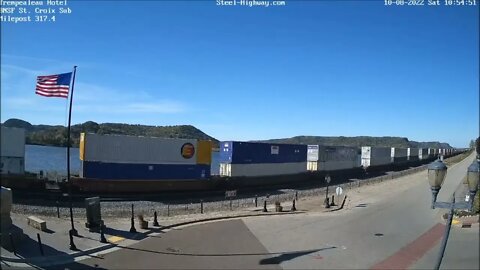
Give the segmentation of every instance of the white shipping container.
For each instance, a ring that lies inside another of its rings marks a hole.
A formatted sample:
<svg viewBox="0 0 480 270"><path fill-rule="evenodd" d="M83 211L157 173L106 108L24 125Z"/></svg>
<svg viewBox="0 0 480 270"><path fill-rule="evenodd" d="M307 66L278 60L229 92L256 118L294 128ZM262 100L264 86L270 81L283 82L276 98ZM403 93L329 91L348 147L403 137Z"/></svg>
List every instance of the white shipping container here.
<svg viewBox="0 0 480 270"><path fill-rule="evenodd" d="M402 157L406 157L408 156L407 149L405 148L398 148L392 147L391 150L391 157L394 158Z"/></svg>
<svg viewBox="0 0 480 270"><path fill-rule="evenodd" d="M428 157L428 150L430 149L426 148L420 148L418 152L419 159L424 160L422 159L427 159Z"/></svg>
<svg viewBox="0 0 480 270"><path fill-rule="evenodd" d="M2 157L4 156L0 157L0 173L3 174L24 174L25 172L25 167L24 158L22 157Z"/></svg>
<svg viewBox="0 0 480 270"><path fill-rule="evenodd" d="M419 149L417 148L407 148L407 152L408 160L418 160L419 158Z"/></svg>
<svg viewBox="0 0 480 270"><path fill-rule="evenodd" d="M295 163L270 163L242 164L220 163L220 175L233 177L240 176L266 176L283 175L303 173L307 171L307 162L299 162Z"/></svg>
<svg viewBox="0 0 480 270"><path fill-rule="evenodd" d="M25 158L25 130L20 128L1 127L1 135L0 133L1 140L0 157L20 157Z"/></svg>
<svg viewBox="0 0 480 270"><path fill-rule="evenodd" d="M356 160L358 155L359 149L355 147L333 146L319 146L319 156L318 161L326 162L331 161L354 161Z"/></svg>
<svg viewBox="0 0 480 270"><path fill-rule="evenodd" d="M317 171L318 169L318 162L316 161L307 161L307 170L310 171Z"/></svg>
<svg viewBox="0 0 480 270"><path fill-rule="evenodd" d="M381 147L372 147L366 146L361 148L361 164L363 167L376 166L386 165L391 163L391 148Z"/></svg>
<svg viewBox="0 0 480 270"><path fill-rule="evenodd" d="M308 162L318 162L315 166L309 164L308 170L315 171L328 171L348 169L360 167L360 163L359 154L360 149L356 147L334 146L309 145L307 150L311 152L307 158ZM316 153L315 157L311 154ZM312 151L314 148L315 152Z"/></svg>
<svg viewBox="0 0 480 270"><path fill-rule="evenodd" d="M353 161L327 161L323 162L319 161L317 166L319 171L329 171L342 170L356 168L360 167L361 165L362 164L358 163L358 159L357 159Z"/></svg>
<svg viewBox="0 0 480 270"><path fill-rule="evenodd" d="M418 156L419 154L419 149L417 148L407 148L407 156L411 157L414 156Z"/></svg>
<svg viewBox="0 0 480 270"><path fill-rule="evenodd" d="M308 145L307 148L307 161L318 161L319 155L319 145Z"/></svg>
<svg viewBox="0 0 480 270"><path fill-rule="evenodd" d="M167 164L196 164L197 140L193 139L172 139L149 137L142 137L118 135L85 134L84 157L84 161L94 161L118 163Z"/></svg>

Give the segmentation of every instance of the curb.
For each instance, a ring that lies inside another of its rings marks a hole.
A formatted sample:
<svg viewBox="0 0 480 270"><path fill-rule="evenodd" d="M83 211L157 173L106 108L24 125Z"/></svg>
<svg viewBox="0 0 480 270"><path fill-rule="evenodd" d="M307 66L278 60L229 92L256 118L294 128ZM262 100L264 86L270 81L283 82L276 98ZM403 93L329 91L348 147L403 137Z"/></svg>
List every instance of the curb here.
<svg viewBox="0 0 480 270"><path fill-rule="evenodd" d="M463 228L470 228L474 226L478 226L479 224L479 215L473 215L475 216L470 216L462 217L454 216L452 220L452 226ZM448 220L448 216L447 218L442 215L442 219L443 223L446 223Z"/></svg>
<svg viewBox="0 0 480 270"><path fill-rule="evenodd" d="M479 217L477 214L476 216L462 217L454 217L452 221L452 225L463 228L471 228L471 227L479 224Z"/></svg>
<svg viewBox="0 0 480 270"><path fill-rule="evenodd" d="M30 264L34 264L40 266L50 266L64 264L75 261L74 258L84 256L103 251L119 246L117 245L119 244L109 243L108 244L78 252L69 254L52 256L47 256L43 257L41 256L29 258L20 258L8 257L0 256L0 260L7 262ZM138 234L143 234L147 236L151 234L162 230L194 224L207 222L212 221L224 220L247 217L266 216L274 216L285 215L302 214L308 212L306 211L298 210L294 212L275 212L255 214L244 214L232 216L216 217L207 218L201 219L182 222L169 225L149 230Z"/></svg>
<svg viewBox="0 0 480 270"><path fill-rule="evenodd" d="M247 217L268 216L290 215L306 213L308 211L304 211L298 210L294 212L274 212L258 214L245 214L234 216L215 217L202 219L183 222L161 227L157 229L146 232L147 235L156 232L156 230L170 229L172 228L193 224L207 222L211 221L224 220Z"/></svg>

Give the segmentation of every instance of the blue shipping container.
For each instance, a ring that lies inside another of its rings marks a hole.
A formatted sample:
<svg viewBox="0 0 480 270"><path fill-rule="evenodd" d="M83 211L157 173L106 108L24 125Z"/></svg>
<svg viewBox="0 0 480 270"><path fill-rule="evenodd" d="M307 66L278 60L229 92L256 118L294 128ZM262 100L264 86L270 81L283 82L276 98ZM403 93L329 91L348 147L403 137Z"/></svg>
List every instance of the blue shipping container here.
<svg viewBox="0 0 480 270"><path fill-rule="evenodd" d="M307 162L307 145L281 144L260 143L246 142L225 141L220 144L220 163L245 164L268 163L284 163Z"/></svg>
<svg viewBox="0 0 480 270"><path fill-rule="evenodd" d="M196 164L144 164L122 163L110 163L91 161L83 161L82 166L83 178L108 179L131 179L154 180L159 180L163 179L167 180L172 179L205 179L209 177L211 172L210 165Z"/></svg>

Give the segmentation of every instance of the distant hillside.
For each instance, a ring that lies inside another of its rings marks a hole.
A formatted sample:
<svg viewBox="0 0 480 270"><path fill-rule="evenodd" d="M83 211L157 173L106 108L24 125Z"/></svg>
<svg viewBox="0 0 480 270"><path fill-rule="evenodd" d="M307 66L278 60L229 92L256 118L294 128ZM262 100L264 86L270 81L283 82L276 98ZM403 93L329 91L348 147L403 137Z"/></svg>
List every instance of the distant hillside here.
<svg viewBox="0 0 480 270"><path fill-rule="evenodd" d="M158 126L136 125L112 123L107 123L99 124L95 122L89 121L82 124L72 125L71 130L72 145L78 148L79 142L79 137L81 132L104 134L143 136L170 138L185 138L211 140L218 145L218 140L208 135L191 125L165 126ZM31 144L54 146L66 146L66 139L67 128L60 125L55 126L45 125L32 125L28 122L18 119L9 119L2 124L3 126L10 127L24 128L27 134L26 143Z"/></svg>
<svg viewBox="0 0 480 270"><path fill-rule="evenodd" d="M308 136L297 136L290 138L276 139L264 140L258 142L282 143L301 144L315 144L331 146L353 146L357 147L366 146L391 147L408 148L408 147L419 148L452 148L448 143L432 142L421 142L409 141L408 138L398 137L371 137L367 136L351 137L342 137L344 136L336 137Z"/></svg>
<svg viewBox="0 0 480 270"><path fill-rule="evenodd" d="M72 145L77 147L79 143L79 137L81 132L104 134L126 135L139 136L146 136L168 138L187 138L212 140L217 148L218 146L218 140L208 135L191 125L165 126L158 126L136 125L113 123L107 123L99 124L95 122L89 121L82 124L72 125ZM450 144L437 142L420 142L410 141L406 138L398 137L370 137L366 136L352 137L343 137L297 136L290 138L264 140L258 142L284 143L301 144L316 144L332 146L370 146L393 147L408 148L406 147L425 148L451 148ZM2 124L2 126L24 128L27 132L27 136L26 140L27 144L31 144L55 146L66 146L66 136L67 128L60 125L53 126L47 125L33 125L23 120L17 119L9 119Z"/></svg>

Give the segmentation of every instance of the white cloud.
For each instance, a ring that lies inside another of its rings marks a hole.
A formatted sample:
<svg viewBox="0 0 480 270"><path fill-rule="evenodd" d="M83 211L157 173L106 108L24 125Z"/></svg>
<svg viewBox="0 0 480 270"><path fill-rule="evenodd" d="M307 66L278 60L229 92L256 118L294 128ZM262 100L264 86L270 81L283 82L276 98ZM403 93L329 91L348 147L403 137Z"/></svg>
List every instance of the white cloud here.
<svg viewBox="0 0 480 270"><path fill-rule="evenodd" d="M142 91L126 91L126 89L115 89L108 87L84 82L80 81L75 83L74 96L74 100L78 101L93 102L97 102L98 100L114 102L125 102L134 101L140 99L148 99L153 97Z"/></svg>
<svg viewBox="0 0 480 270"><path fill-rule="evenodd" d="M187 111L187 107L183 104L179 102L173 101L164 100L160 100L154 103L152 102L123 103L104 102L102 105L100 102L96 103L80 103L75 104L75 99L74 101L74 110L78 112L86 113L87 112L93 113L112 114L138 114L153 113L168 114L183 113Z"/></svg>
<svg viewBox="0 0 480 270"><path fill-rule="evenodd" d="M185 112L186 110L185 106L178 102L166 100L161 100L154 103L135 103L127 105L125 109L127 112L138 113L178 113Z"/></svg>
<svg viewBox="0 0 480 270"><path fill-rule="evenodd" d="M98 84L93 84L81 79L76 78L73 103L73 113L75 118L91 120L100 119L110 122L122 122L126 118L141 119L150 118L159 119L159 115L165 115L162 119L167 120L170 115L181 114L192 110L190 106L180 100L174 100L169 98L168 94L160 96L142 90L130 89L123 87L115 88ZM41 97L35 94L35 84L36 76L53 72L33 68L29 65L24 67L17 64L2 64L2 75L8 75L2 78L1 109L3 116L23 116L27 122L39 120L45 123L53 122L57 119L62 120L64 115L68 108L67 99Z"/></svg>
<svg viewBox="0 0 480 270"><path fill-rule="evenodd" d="M45 72L44 70L40 70L32 69L14 65L6 64L2 64L1 67L4 72L8 72L8 74L12 74L9 72L20 72L34 77L39 75L38 74L46 73Z"/></svg>
<svg viewBox="0 0 480 270"><path fill-rule="evenodd" d="M54 59L35 57L26 56L22 56L7 54L1 54L2 59L20 60L34 61L43 62L41 63L48 62L55 62L60 63L60 61Z"/></svg>
<svg viewBox="0 0 480 270"><path fill-rule="evenodd" d="M115 90L111 88L82 82L80 82L75 86L74 101L76 110L84 112L94 112L110 114L127 114L156 113L165 114L182 113L187 111L187 106L181 102L167 99L158 99L143 91L135 91Z"/></svg>
<svg viewBox="0 0 480 270"><path fill-rule="evenodd" d="M35 100L31 98L16 97L12 97L10 98L6 98L1 101L4 101L6 106L7 105L14 107L17 106L31 106L36 104Z"/></svg>

